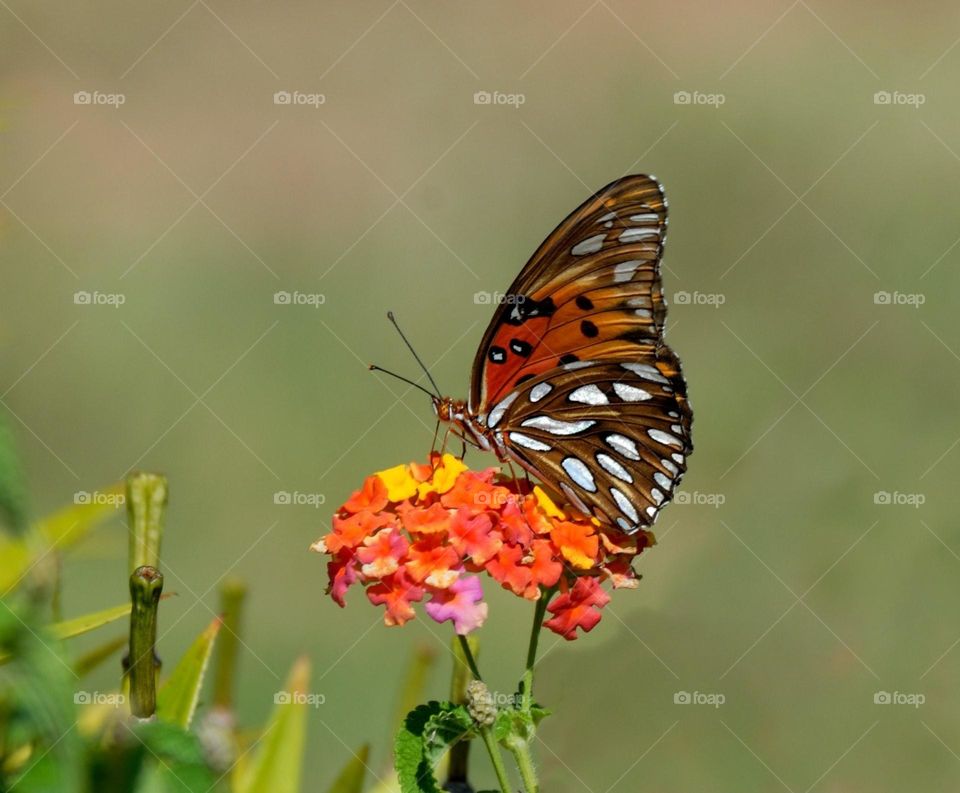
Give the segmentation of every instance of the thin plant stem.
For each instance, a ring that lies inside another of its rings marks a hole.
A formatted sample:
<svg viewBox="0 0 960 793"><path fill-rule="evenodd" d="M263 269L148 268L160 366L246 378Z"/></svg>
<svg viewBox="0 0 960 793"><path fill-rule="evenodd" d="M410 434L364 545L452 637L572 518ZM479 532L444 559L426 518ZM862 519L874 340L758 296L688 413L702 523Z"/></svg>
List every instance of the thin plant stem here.
<svg viewBox="0 0 960 793"><path fill-rule="evenodd" d="M518 741L511 749L517 764L526 793L538 793L539 789L539 785L534 765L529 743L526 741Z"/></svg>
<svg viewBox="0 0 960 793"><path fill-rule="evenodd" d="M540 599L536 603L534 616L529 641L524 674L522 679L521 708L524 712L529 713L533 704L532 693L538 643L540 634L547 606L555 589L551 588L542 590Z"/></svg>
<svg viewBox="0 0 960 793"><path fill-rule="evenodd" d="M511 786L499 745L494 737L493 732L490 727L484 727L480 729L480 734L489 754L502 793L510 793Z"/></svg>
<svg viewBox="0 0 960 793"><path fill-rule="evenodd" d="M462 635L458 635L458 639L465 659L470 670L473 676L476 680L483 681L471 649L466 637Z"/></svg>
<svg viewBox="0 0 960 793"><path fill-rule="evenodd" d="M502 793L511 793L511 784L508 776L499 744L495 738L491 727L480 727L479 732L486 748L495 772ZM466 636L458 635L459 644L463 654L463 658L466 662L474 678L478 681L482 680L470 643Z"/></svg>

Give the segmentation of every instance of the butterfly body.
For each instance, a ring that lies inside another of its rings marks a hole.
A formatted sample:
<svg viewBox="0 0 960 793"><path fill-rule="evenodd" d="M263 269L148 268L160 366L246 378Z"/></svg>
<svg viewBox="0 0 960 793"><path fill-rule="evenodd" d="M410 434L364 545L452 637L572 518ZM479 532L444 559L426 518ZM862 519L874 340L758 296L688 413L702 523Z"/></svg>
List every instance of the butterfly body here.
<svg viewBox="0 0 960 793"><path fill-rule="evenodd" d="M680 481L693 446L690 437L692 415L678 358L664 342L665 303L661 289L660 266L667 223L665 196L655 177L639 175L622 178L596 193L562 222L532 256L498 306L476 355L469 399L434 398L434 410L442 421L450 422L461 437L502 460L516 462L581 511L598 519L601 525L631 533L652 524Z"/></svg>

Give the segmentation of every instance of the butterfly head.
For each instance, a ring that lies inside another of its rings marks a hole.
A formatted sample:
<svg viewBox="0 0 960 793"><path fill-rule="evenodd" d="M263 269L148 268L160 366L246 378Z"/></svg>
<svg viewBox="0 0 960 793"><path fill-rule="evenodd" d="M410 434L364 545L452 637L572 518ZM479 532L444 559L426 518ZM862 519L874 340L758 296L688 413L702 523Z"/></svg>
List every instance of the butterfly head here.
<svg viewBox="0 0 960 793"><path fill-rule="evenodd" d="M462 400L458 400L448 397L437 397L435 395L432 399L432 404L434 412L441 421L448 422L458 422L464 419L466 407Z"/></svg>

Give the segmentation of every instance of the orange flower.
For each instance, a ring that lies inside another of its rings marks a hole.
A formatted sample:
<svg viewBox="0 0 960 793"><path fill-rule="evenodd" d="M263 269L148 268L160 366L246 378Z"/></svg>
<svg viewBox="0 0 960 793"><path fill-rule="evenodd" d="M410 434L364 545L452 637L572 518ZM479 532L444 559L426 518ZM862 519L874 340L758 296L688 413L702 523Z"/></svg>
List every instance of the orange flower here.
<svg viewBox="0 0 960 793"><path fill-rule="evenodd" d="M604 592L596 578L590 577L579 577L572 589L560 595L547 608L555 616L543 624L548 628L568 640L576 639L576 629L580 628L585 632L591 631L601 619L600 609L610 601L610 597Z"/></svg>
<svg viewBox="0 0 960 793"><path fill-rule="evenodd" d="M384 623L389 626L402 625L414 617L415 613L411 603L422 600L425 594L425 590L409 581L404 570L399 570L366 590L368 598L374 605L386 605Z"/></svg>
<svg viewBox="0 0 960 793"><path fill-rule="evenodd" d="M438 501L425 509L411 507L402 511L402 522L405 529L412 534L433 534L444 533L448 530L451 520L450 512Z"/></svg>
<svg viewBox="0 0 960 793"><path fill-rule="evenodd" d="M361 489L354 492L343 506L344 510L354 514L362 511L379 512L387 505L387 490L382 480L377 476L368 476Z"/></svg>
<svg viewBox="0 0 960 793"><path fill-rule="evenodd" d="M496 557L487 562L486 569L489 574L505 588L511 590L517 595L524 596L532 580L532 574L530 569L522 563L523 555L523 549L518 546L505 544L501 548Z"/></svg>
<svg viewBox="0 0 960 793"><path fill-rule="evenodd" d="M544 624L569 640L594 627L600 618L600 610L609 600L600 583L609 580L615 589L636 587L638 579L630 564L636 556L656 541L650 531L627 535L584 516L568 505L555 503L540 487L531 487L526 480L503 479L495 468L471 472L455 456L432 454L428 464L412 463L389 468L369 477L333 517L333 530L310 547L328 555L328 594L342 607L349 587L359 585L373 604L385 606L384 623L399 626L415 616L413 604L429 596L426 611L436 621L452 620L459 634L477 629L488 615L479 577L473 574L486 572L505 589L528 600L537 600L543 592L560 589L548 607L554 616Z"/></svg>
<svg viewBox="0 0 960 793"><path fill-rule="evenodd" d="M482 514L472 518L468 517L469 512L457 511L451 523L449 537L452 546L464 557L481 566L497 553L503 542L498 533L492 530L493 522L489 516Z"/></svg>
<svg viewBox="0 0 960 793"><path fill-rule="evenodd" d="M563 557L574 567L585 570L593 567L597 559L599 548L599 539L592 525L569 521L560 521L555 524L551 532L551 540L559 549Z"/></svg>

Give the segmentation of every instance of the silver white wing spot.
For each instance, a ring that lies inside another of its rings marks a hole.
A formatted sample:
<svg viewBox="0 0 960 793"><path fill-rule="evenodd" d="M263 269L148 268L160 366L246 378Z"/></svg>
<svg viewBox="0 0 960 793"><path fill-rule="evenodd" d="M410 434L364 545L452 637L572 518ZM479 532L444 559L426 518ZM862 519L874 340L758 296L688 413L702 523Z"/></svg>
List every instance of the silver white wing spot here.
<svg viewBox="0 0 960 793"><path fill-rule="evenodd" d="M562 460L561 465L570 478L579 486L589 492L596 492L596 484L593 475L587 465L577 457L569 456Z"/></svg>
<svg viewBox="0 0 960 793"><path fill-rule="evenodd" d="M518 432L510 432L508 435L509 439L518 445L531 450L544 452L552 450L551 446L539 440Z"/></svg>
<svg viewBox="0 0 960 793"><path fill-rule="evenodd" d="M628 282L632 279L633 275L637 269L642 263L641 261L627 261L616 264L614 268L614 279L615 283L623 283Z"/></svg>
<svg viewBox="0 0 960 793"><path fill-rule="evenodd" d="M629 459L637 461L641 459L638 448L635 442L630 438L621 434L613 433L605 437L605 442L613 449Z"/></svg>
<svg viewBox="0 0 960 793"><path fill-rule="evenodd" d="M591 405L607 405L609 402L606 396L597 385L592 384L579 387L570 393L568 397L568 401L578 402Z"/></svg>
<svg viewBox="0 0 960 793"><path fill-rule="evenodd" d="M530 391L528 397L530 402L537 402L549 394L553 390L553 386L549 383L543 382L534 386Z"/></svg>
<svg viewBox="0 0 960 793"><path fill-rule="evenodd" d="M656 442L666 445L675 446L679 448L683 446L682 442L679 438L658 429L648 429L647 434Z"/></svg>
<svg viewBox="0 0 960 793"><path fill-rule="evenodd" d="M638 520L639 516L637 510L627 497L617 488L611 486L610 491L611 495L619 508L628 518L635 522Z"/></svg>
<svg viewBox="0 0 960 793"><path fill-rule="evenodd" d="M632 476L627 469L611 456L601 452L596 454L597 462L609 473L623 481L632 484L634 480Z"/></svg>
<svg viewBox="0 0 960 793"><path fill-rule="evenodd" d="M654 480L662 487L666 490L668 490L671 488L672 484L671 480L666 477L666 476L659 472L654 472Z"/></svg>
<svg viewBox="0 0 960 793"><path fill-rule="evenodd" d="M552 434L564 436L576 434L592 427L596 422L593 420L563 421L546 415L541 415L522 421L521 426L526 427L530 427L543 430Z"/></svg>
<svg viewBox="0 0 960 793"><path fill-rule="evenodd" d="M582 241L571 248L571 254L575 256L580 256L595 253L601 250L607 234L597 234Z"/></svg>
<svg viewBox="0 0 960 793"><path fill-rule="evenodd" d="M660 235L658 228L644 227L638 228L631 228L623 231L619 236L620 243L629 243L648 238L654 238L659 239Z"/></svg>
<svg viewBox="0 0 960 793"><path fill-rule="evenodd" d="M652 395L648 392L642 389L620 382L615 382L613 385L614 390L618 397L626 402L637 402L651 399Z"/></svg>
<svg viewBox="0 0 960 793"><path fill-rule="evenodd" d="M518 397L519 392L514 391L502 400L492 409L488 415L486 424L488 428L493 428L499 423L507 409Z"/></svg>
<svg viewBox="0 0 960 793"><path fill-rule="evenodd" d="M665 384L669 384L669 380L663 376L657 368L651 365L639 363L628 362L626 363L621 363L622 368L632 372L642 378L651 381Z"/></svg>

